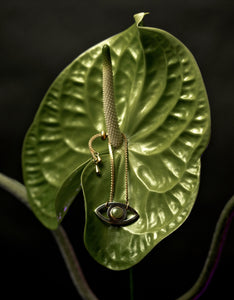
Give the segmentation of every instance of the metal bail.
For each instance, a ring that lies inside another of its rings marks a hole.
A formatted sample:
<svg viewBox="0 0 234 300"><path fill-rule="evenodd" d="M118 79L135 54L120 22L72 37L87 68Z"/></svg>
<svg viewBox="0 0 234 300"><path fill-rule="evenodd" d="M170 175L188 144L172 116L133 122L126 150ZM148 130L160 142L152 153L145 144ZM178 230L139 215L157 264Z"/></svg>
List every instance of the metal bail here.
<svg viewBox="0 0 234 300"><path fill-rule="evenodd" d="M96 175L99 176L101 175L101 172L99 167L96 163L95 166Z"/></svg>
<svg viewBox="0 0 234 300"><path fill-rule="evenodd" d="M102 160L100 156L99 157L99 153L98 155L97 153L95 163L100 163Z"/></svg>

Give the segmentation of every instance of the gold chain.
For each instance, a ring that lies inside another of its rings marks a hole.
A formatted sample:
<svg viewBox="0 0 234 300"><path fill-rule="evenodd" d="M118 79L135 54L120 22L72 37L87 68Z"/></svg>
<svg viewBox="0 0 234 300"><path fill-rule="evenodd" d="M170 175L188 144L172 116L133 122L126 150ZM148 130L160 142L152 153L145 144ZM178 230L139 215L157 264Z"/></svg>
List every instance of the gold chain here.
<svg viewBox="0 0 234 300"><path fill-rule="evenodd" d="M89 149L94 160L97 175L100 175L100 170L98 166L98 165L101 161L101 159L99 153L93 149L92 144L93 142L96 138L101 137L103 141L104 140L109 136L103 131L102 132L95 135L90 138L88 145L89 145ZM108 139L108 146L110 158L111 172L111 173L110 194L108 202L106 204L108 207L108 204L114 200L115 179L115 178L114 156L112 147L109 138ZM125 167L125 196L126 208L127 210L129 206L128 193L128 141L125 135L123 134L122 134L124 139L125 147L124 151Z"/></svg>
<svg viewBox="0 0 234 300"><path fill-rule="evenodd" d="M97 138L100 137L102 137L102 133L99 133L91 137L88 143L89 148L92 156L93 156L94 161L96 162L97 158L99 154L99 153L94 150L92 146L93 141Z"/></svg>

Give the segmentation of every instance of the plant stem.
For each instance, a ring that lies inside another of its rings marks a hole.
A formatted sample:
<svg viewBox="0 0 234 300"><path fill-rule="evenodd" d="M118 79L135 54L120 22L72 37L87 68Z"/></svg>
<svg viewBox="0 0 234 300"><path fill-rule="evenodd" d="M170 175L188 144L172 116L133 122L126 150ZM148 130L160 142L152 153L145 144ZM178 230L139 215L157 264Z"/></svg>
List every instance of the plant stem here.
<svg viewBox="0 0 234 300"><path fill-rule="evenodd" d="M30 207L27 198L27 193L24 185L17 181L4 175L5 174L0 173L0 187L1 187L7 191L12 194L26 206L30 209Z"/></svg>
<svg viewBox="0 0 234 300"><path fill-rule="evenodd" d="M94 294L88 285L81 268L72 246L63 227L60 225L55 231L50 230L50 231L54 237L58 245L60 251L62 255L68 271L73 283L74 283L76 289L80 296L85 300L99 300ZM12 194L30 209L30 206L28 202L26 189L24 185L13 179L8 177L0 172L0 187L6 190Z"/></svg>
<svg viewBox="0 0 234 300"><path fill-rule="evenodd" d="M230 226L232 219L234 216L234 196L227 202L227 203L221 213L216 226L213 236L209 251L203 268L197 280L193 286L187 292L176 300L187 300L191 299L196 300L204 293L208 286L213 276L219 262L228 230Z"/></svg>
<svg viewBox="0 0 234 300"><path fill-rule="evenodd" d="M113 81L112 64L111 60L110 49L108 45L104 45L102 49L103 65L103 107L106 124L107 130L111 145L115 148L119 148L122 145L123 141L123 137L119 127L118 121L115 104L114 93Z"/></svg>
<svg viewBox="0 0 234 300"><path fill-rule="evenodd" d="M82 299L89 300L98 300L98 299L94 294L90 288L84 276L81 268L72 246L65 231L61 225L55 230L50 232L53 234L53 235L57 243L64 260L71 278L78 292L82 298Z"/></svg>

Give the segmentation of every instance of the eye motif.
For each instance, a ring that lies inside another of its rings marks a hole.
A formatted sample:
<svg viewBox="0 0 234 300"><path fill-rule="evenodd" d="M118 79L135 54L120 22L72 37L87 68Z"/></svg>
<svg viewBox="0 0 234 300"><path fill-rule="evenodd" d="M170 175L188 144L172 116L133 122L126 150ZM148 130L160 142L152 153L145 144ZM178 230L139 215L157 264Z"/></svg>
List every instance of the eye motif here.
<svg viewBox="0 0 234 300"><path fill-rule="evenodd" d="M138 220L139 216L135 209L123 203L115 202L110 202L101 205L95 209L95 212L98 217L104 222L111 225L120 226L126 226L131 224Z"/></svg>

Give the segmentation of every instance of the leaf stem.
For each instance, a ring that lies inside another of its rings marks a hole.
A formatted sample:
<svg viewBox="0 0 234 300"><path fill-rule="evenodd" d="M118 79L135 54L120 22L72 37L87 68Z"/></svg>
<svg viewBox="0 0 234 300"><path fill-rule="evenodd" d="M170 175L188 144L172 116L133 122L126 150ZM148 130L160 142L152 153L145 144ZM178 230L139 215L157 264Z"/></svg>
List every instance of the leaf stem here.
<svg viewBox="0 0 234 300"><path fill-rule="evenodd" d="M184 294L176 300L186 300L190 299L197 300L204 293L208 286L212 278L217 267L218 263L220 259L227 233L234 215L234 196L227 202L227 203L223 209L218 220L213 236L209 251L205 263L201 272L197 280L193 286Z"/></svg>
<svg viewBox="0 0 234 300"><path fill-rule="evenodd" d="M50 230L56 241L65 263L70 276L75 287L80 296L85 300L99 300L94 294L90 288L84 276L78 260L76 256L72 246L65 231L61 225L55 230ZM24 185L13 179L1 173L0 174L0 187L6 190L12 194L30 209L30 206L28 202L26 189Z"/></svg>
<svg viewBox="0 0 234 300"><path fill-rule="evenodd" d="M104 45L102 49L103 67L103 107L106 124L107 130L111 145L115 148L119 148L122 145L123 141L123 137L119 127L115 104L114 93L113 79L112 66L110 51L110 47L106 44L107 45Z"/></svg>
<svg viewBox="0 0 234 300"><path fill-rule="evenodd" d="M7 191L12 194L19 200L28 208L30 209L30 207L27 198L27 194L25 186L19 182L1 173L0 174L0 187L1 187Z"/></svg>
<svg viewBox="0 0 234 300"><path fill-rule="evenodd" d="M53 235L57 243L64 260L71 278L73 283L81 297L85 300L98 300L98 299L94 294L90 288L86 280L72 246L65 231L61 225L55 230L50 232L53 234Z"/></svg>

